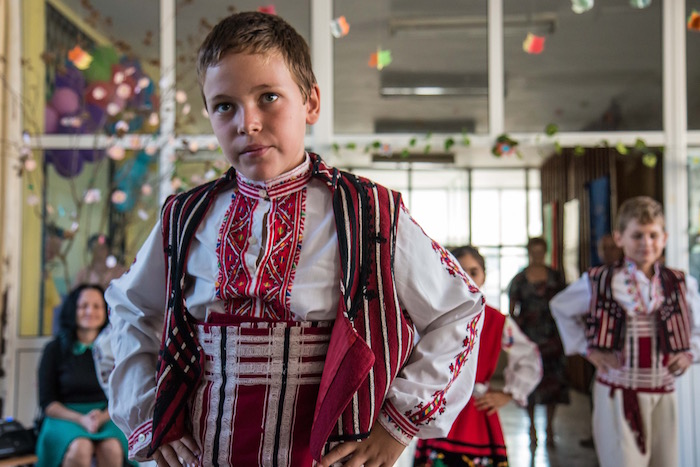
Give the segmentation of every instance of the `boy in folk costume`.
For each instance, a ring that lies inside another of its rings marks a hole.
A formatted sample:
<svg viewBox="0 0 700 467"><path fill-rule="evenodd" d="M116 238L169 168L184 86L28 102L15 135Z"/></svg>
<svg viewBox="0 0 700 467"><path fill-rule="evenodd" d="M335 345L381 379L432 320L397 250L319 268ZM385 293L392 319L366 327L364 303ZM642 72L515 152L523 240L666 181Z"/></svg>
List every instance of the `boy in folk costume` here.
<svg viewBox="0 0 700 467"><path fill-rule="evenodd" d="M116 365L111 377L110 415L129 437L130 455L137 460L153 458L160 465L245 465L328 466L335 463L391 466L412 438L444 436L469 397L473 387L484 298L449 253L427 237L403 206L400 194L334 168L304 149L305 128L319 119L320 95L311 67L308 46L293 28L277 16L253 12L231 15L215 26L199 50L198 74L209 119L226 158L233 166L224 177L166 200L160 220L141 249L131 269L108 289ZM413 326L422 334L421 342L413 348Z"/></svg>
<svg viewBox="0 0 700 467"><path fill-rule="evenodd" d="M648 197L635 197L624 202L619 209L614 239L624 252L624 259L613 266L605 265L593 268L553 298L550 304L567 354L582 353L596 368L596 380L593 392L593 434L600 466L657 466L672 467L678 465L676 379L700 356L700 297L696 280L680 271L665 267L660 261L667 238L661 204Z"/></svg>

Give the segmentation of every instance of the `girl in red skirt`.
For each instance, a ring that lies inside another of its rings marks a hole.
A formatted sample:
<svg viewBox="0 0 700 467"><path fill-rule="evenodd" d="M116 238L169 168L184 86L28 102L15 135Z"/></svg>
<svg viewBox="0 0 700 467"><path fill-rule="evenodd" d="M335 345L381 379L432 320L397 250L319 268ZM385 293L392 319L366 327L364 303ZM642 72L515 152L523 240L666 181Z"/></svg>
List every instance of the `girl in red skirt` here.
<svg viewBox="0 0 700 467"><path fill-rule="evenodd" d="M485 308L484 325L482 330L473 397L459 415L446 438L422 439L418 441L414 465L423 467L454 466L487 466L504 467L508 465L505 443L497 410L512 400L525 408L528 394L538 385L542 375L541 359L536 345L525 336L513 320L487 304ZM485 262L483 256L473 246L464 246L452 250L453 255L478 287L482 287L485 281ZM489 388L489 384L497 365L501 348L508 353L508 362L504 371L505 385L502 390Z"/></svg>

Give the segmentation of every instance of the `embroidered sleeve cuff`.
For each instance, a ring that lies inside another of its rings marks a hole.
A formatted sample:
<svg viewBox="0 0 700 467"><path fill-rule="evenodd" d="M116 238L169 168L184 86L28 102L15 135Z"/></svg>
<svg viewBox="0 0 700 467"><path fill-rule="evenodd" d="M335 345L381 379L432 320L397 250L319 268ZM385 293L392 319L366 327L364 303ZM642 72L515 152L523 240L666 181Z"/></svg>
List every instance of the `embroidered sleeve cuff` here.
<svg viewBox="0 0 700 467"><path fill-rule="evenodd" d="M384 404L381 410L377 421L398 441L406 447L416 435L418 430L418 428L405 417L387 400Z"/></svg>
<svg viewBox="0 0 700 467"><path fill-rule="evenodd" d="M148 460L147 455L151 441L152 435L152 420L148 420L135 429L128 439L128 446L129 450L128 455L129 458L137 461L143 461Z"/></svg>

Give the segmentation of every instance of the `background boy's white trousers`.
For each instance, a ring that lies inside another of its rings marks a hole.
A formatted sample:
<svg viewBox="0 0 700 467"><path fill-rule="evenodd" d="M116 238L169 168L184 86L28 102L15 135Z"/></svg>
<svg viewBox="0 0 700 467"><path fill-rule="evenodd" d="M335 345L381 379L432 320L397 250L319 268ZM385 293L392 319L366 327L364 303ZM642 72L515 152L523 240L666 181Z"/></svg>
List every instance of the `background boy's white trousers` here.
<svg viewBox="0 0 700 467"><path fill-rule="evenodd" d="M592 422L595 445L600 467L678 467L678 437L677 400L675 392L667 393L638 393L639 407L645 432L646 453L642 454L636 445L635 438L624 416L622 390L615 390L613 397L610 397L610 387L596 381L593 390L594 405Z"/></svg>

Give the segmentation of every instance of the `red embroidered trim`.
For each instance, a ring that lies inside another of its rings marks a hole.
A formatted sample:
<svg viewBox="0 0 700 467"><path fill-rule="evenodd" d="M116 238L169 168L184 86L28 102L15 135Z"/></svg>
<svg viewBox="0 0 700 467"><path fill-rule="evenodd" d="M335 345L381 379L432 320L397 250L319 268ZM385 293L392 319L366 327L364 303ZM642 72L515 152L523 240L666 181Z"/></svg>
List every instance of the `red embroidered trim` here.
<svg viewBox="0 0 700 467"><path fill-rule="evenodd" d="M435 419L436 415L444 413L446 404L445 395L459 374L465 362L466 362L478 339L478 332L477 328L480 315L472 319L467 326L467 335L463 341L463 346L464 350L457 355L454 362L450 364L449 369L452 376L446 387L443 390L437 391L433 394L433 400L426 405L421 403L416 406L419 410L411 414L410 410L404 413L415 426L424 425Z"/></svg>
<svg viewBox="0 0 700 467"><path fill-rule="evenodd" d="M412 425L410 421L401 415L395 407L387 400L383 406L382 410L387 418L387 421L391 423L397 431L399 431L404 437L415 437L418 431L416 426Z"/></svg>
<svg viewBox="0 0 700 467"><path fill-rule="evenodd" d="M219 262L219 276L216 285L217 297L226 302L227 312L237 316L251 316L275 319L291 319L290 304L291 290L301 247L305 216L304 210L306 195L306 189L270 201L270 212L266 214L268 220L266 235L267 241L256 269L256 275L252 276L244 260L244 256L249 247L249 240L251 236L252 214L259 202L238 193L226 214L220 231L217 246L217 254ZM262 310L256 307L262 300Z"/></svg>

